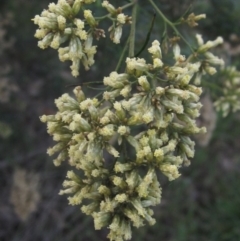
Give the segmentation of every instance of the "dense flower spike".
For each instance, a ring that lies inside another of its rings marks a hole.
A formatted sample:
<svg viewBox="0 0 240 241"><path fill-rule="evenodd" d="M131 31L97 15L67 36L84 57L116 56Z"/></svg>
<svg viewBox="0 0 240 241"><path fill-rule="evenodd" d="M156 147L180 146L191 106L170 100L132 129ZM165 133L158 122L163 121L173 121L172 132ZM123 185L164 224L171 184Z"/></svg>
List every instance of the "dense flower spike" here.
<svg viewBox="0 0 240 241"><path fill-rule="evenodd" d="M140 227L146 222L153 226L155 222L151 208L161 202L161 190L157 175L157 171L161 172L171 181L180 176L179 169L182 165L190 165L190 160L194 155L194 142L190 139L190 135L202 132L206 129L197 127L195 119L199 116L200 105L199 98L203 89L189 83L200 70L201 62L189 62L180 53L180 48L177 44L173 48L175 64L170 67L162 61L162 52L159 43L156 39L148 50L152 57L152 63L147 63L145 59L137 58L126 58L126 73L111 72L109 76L104 77L103 83L110 89L103 93L103 100L86 98L81 87L75 87L74 92L75 98L65 94L55 101L58 111L56 115L42 116L40 121L47 122L48 132L58 143L47 151L49 155L59 153L54 161L54 165L60 165L62 161L67 160L71 166L75 166L79 173L68 172L67 179L63 184L64 189L59 194L70 194L69 201L71 205L82 205L81 210L94 218L94 223L96 230L107 226L110 230L108 236L110 240L129 240L131 236L131 226ZM135 125L141 127L141 132L133 134L132 129ZM135 150L126 154L126 150L131 148ZM107 158L103 153L109 153L111 157ZM155 66L155 61L162 64ZM88 205L82 204L87 199ZM144 172L139 172L140 167Z"/></svg>

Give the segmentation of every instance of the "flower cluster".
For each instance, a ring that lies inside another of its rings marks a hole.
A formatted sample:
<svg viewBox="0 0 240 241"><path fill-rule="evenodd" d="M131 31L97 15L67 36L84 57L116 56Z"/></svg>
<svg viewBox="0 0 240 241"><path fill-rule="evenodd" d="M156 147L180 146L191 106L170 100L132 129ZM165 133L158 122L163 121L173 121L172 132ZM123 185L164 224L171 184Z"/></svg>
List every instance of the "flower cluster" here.
<svg viewBox="0 0 240 241"><path fill-rule="evenodd" d="M234 112L240 110L240 105L238 100L240 92L239 85L240 87L240 75L239 71L237 71L235 67L231 66L227 67L224 67L224 61L220 58L208 51L218 45L223 43L222 37L218 37L215 41L207 41L205 44L201 35L197 34L196 36L197 40L199 46L197 52L197 56L203 55L204 59L201 61L201 65L200 70L196 75L194 82L197 85L201 84L202 78L205 74L213 75L217 72L216 68L212 66L219 66L221 67L218 78L223 80L222 82L221 91L223 92L223 96L219 97L214 103L217 111L222 111L224 117L228 115L231 110Z"/></svg>
<svg viewBox="0 0 240 241"><path fill-rule="evenodd" d="M196 85L200 85L202 77L206 74L213 75L217 72L216 68L213 66L219 66L222 68L224 65L224 60L222 59L210 52L211 49L223 43L223 39L222 37L218 37L216 40L212 41L207 41L205 44L202 37L200 34L197 34L196 36L197 42L199 46L195 55L198 57L203 57L203 60L199 62L201 62L201 66L200 70L197 74L195 79L194 82Z"/></svg>
<svg viewBox="0 0 240 241"><path fill-rule="evenodd" d="M123 238L127 240L131 238L131 224L136 227L143 226L145 220L152 224L156 221L151 217L153 213L150 207L160 203L161 189L157 180L156 171L154 167L149 167L148 171L142 176L135 170L142 165L132 160L125 160L111 143L111 139L116 135L120 137L125 137L132 143L136 141L134 137L130 135L130 130L128 126L124 125L122 117L116 104L114 110L109 110L109 107L101 107L98 100L86 98L80 87L74 89L75 99L66 94L56 100L56 104L59 110L56 115L42 116L41 120L48 123L48 132L58 144L48 149L48 154L52 155L59 151L58 157L54 160L54 165L60 165L63 160L69 159L69 164L84 172L83 178L69 170L66 178L70 179L63 182L64 189L59 194L74 194L69 199L69 203L73 205L79 205L84 201L88 204L82 206L81 210L88 215L93 215L96 230L108 225L110 229L109 238L112 240ZM114 164L111 168L107 168L104 158L104 150L114 157Z"/></svg>
<svg viewBox="0 0 240 241"><path fill-rule="evenodd" d="M107 1L103 1L102 5L109 13L113 22L112 26L109 28L110 36L110 37L113 42L113 43L118 44L120 43L120 41L122 34L122 29L124 24L130 24L131 22L131 17L128 16L123 13L121 8L117 8L117 9L111 4Z"/></svg>
<svg viewBox="0 0 240 241"><path fill-rule="evenodd" d="M223 80L223 84L222 88L223 92L223 96L222 96L216 100L214 104L216 107L217 111L221 111L222 112L224 117L226 117L232 109L232 112L236 112L236 111L240 110L240 105L239 101L240 95L240 72L235 68L237 67L229 66L229 67L223 68L220 73L220 75Z"/></svg>
<svg viewBox="0 0 240 241"><path fill-rule="evenodd" d="M163 62L160 44L156 39L148 50L152 57L152 63L147 63L145 59L137 58L126 58L126 73L113 72L102 81L109 89L103 93L103 100L86 98L81 88L77 86L74 90L75 99L66 93L55 101L58 111L55 115L41 116L41 122L47 122L48 132L58 143L47 150L49 155L59 153L54 161L54 165L60 165L62 161L68 160L69 164L76 168L78 172L69 171L63 185L64 189L59 194L70 194L69 201L70 205L82 205L81 210L94 218L95 229L100 229L107 226L110 230L108 237L111 240L131 240L131 226L138 227L143 226L146 220L151 226L155 223L151 207L160 203L161 195L161 188L157 176L157 171L161 172L171 181L180 176L179 169L182 165L190 165L190 160L194 155L194 142L190 139L190 135L206 131L205 128L198 128L195 120L199 115L200 105L199 98L202 90L189 82L200 69L201 62L189 63L181 53L178 45L174 46L174 65L169 66ZM107 157L109 153L111 158Z"/></svg>
<svg viewBox="0 0 240 241"><path fill-rule="evenodd" d="M96 52L96 46L92 46L93 38L93 34L97 23L93 16L91 10L84 9L84 5L93 3L96 0L74 0L71 4L66 0L58 0L57 4L53 3L49 3L48 10L43 11L40 16L36 15L33 20L39 27L35 33L35 37L39 39L38 46L43 49L44 49L50 46L51 48L58 49L59 55L59 60L64 61L68 60L72 61L71 69L72 71L72 75L76 77L79 73L80 61L84 66L87 71L94 62L94 55ZM75 16L82 10L83 11L84 19L80 19ZM61 44L68 42L68 46L59 48ZM87 30L85 25L88 25L88 30Z"/></svg>
<svg viewBox="0 0 240 241"><path fill-rule="evenodd" d="M48 9L43 11L40 15L36 15L32 21L40 27L36 31L35 36L38 40L38 46L43 49L50 47L54 49L58 49L59 59L64 62L68 60L72 61L71 69L73 77L77 77L79 74L80 63L82 63L87 71L94 63L94 56L96 53L97 46L93 45L93 38L99 39L101 37L105 37L105 33L103 29L98 29L97 27L100 20L106 17L98 18L94 17L91 10L86 9L85 5L94 3L97 0L75 0L71 1L63 0L58 0L57 4L53 3L49 4ZM111 19L113 23L109 30L112 41L117 44L120 43L120 39L122 35L122 25L131 23L131 17L128 16L122 13L122 8L116 8L107 1L103 1L102 5L109 13L107 17ZM81 19L76 16L82 12L83 17ZM64 47L60 47L63 43L68 44Z"/></svg>

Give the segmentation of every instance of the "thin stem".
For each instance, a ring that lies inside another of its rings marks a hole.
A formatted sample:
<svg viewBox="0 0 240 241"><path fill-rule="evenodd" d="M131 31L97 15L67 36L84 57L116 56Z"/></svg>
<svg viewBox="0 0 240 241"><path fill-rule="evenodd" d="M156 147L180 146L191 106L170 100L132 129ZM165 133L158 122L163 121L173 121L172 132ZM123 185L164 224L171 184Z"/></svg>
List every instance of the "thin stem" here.
<svg viewBox="0 0 240 241"><path fill-rule="evenodd" d="M129 48L129 57L134 57L135 53L134 55L135 39L136 24L137 10L137 0L133 0L132 3L134 3L132 14L132 21L130 33L129 39L130 37Z"/></svg>
<svg viewBox="0 0 240 241"><path fill-rule="evenodd" d="M121 7L119 7L123 10L135 4L136 2L137 1L132 1L132 2Z"/></svg>
<svg viewBox="0 0 240 241"><path fill-rule="evenodd" d="M152 5L156 11L163 20L166 23L171 27L178 36L182 38L182 39L188 46L193 53L194 51L191 46L185 38L177 29L174 24L175 23L173 23L165 17L165 16L153 1L154 0L148 0Z"/></svg>
<svg viewBox="0 0 240 241"><path fill-rule="evenodd" d="M101 17L95 17L96 20L102 20L106 18L111 18L112 14L110 13L108 14L107 14ZM123 10L130 7L134 4L135 4L134 0L133 2L127 4L119 8Z"/></svg>
<svg viewBox="0 0 240 241"><path fill-rule="evenodd" d="M157 6L152 0L149 0L149 1L158 13L163 20L169 25L172 26L173 25L171 21L169 21Z"/></svg>
<svg viewBox="0 0 240 241"><path fill-rule="evenodd" d="M88 86L86 86L87 88L95 90L106 90L106 88L100 88Z"/></svg>
<svg viewBox="0 0 240 241"><path fill-rule="evenodd" d="M103 84L103 81L88 81L90 82L86 82L82 84L85 85L96 84L100 83L98 84Z"/></svg>
<svg viewBox="0 0 240 241"><path fill-rule="evenodd" d="M106 18L108 18L112 15L110 14L111 13L107 14L101 17L95 17L96 20L102 20Z"/></svg>
<svg viewBox="0 0 240 241"><path fill-rule="evenodd" d="M151 33L153 28L156 15L155 13L154 13L151 23L150 28L148 32L144 43L142 47L139 52L134 56L137 57L143 52L143 51L146 47L149 41Z"/></svg>

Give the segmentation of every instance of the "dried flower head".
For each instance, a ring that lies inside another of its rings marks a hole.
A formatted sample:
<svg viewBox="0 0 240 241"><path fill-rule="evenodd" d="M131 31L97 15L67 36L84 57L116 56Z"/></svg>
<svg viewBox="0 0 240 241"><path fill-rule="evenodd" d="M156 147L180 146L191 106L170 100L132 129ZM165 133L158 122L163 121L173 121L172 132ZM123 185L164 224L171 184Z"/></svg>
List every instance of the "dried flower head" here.
<svg viewBox="0 0 240 241"><path fill-rule="evenodd" d="M40 197L40 195L38 189L39 176L35 173L29 172L27 170L21 169L16 169L13 176L13 182L11 192L10 200L14 207L14 209L17 214L21 220L26 221L30 214L36 210Z"/></svg>

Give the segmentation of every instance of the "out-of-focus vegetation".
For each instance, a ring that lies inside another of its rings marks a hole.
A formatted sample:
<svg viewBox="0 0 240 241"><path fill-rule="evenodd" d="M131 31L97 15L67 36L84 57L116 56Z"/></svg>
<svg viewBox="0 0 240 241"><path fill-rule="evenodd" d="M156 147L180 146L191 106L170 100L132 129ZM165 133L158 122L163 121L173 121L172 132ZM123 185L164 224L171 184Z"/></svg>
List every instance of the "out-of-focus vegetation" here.
<svg viewBox="0 0 240 241"><path fill-rule="evenodd" d="M94 230L92 219L82 214L78 207L67 206L67 198L58 195L63 180L66 174L65 165L58 168L54 167L51 160L46 154L46 149L51 143L51 139L46 133L45 127L39 120L39 115L55 113L54 100L65 92L69 92L74 88L70 85L79 84L83 81L101 80L106 75L115 68L123 43L113 47L109 40L100 40L96 60L96 65L88 72L81 69L80 77L76 79L71 76L68 65L59 61L56 52L51 49L41 50L37 47L37 40L33 37L36 27L30 20L48 6L49 1L3 0L0 3L0 184L0 241L6 241L48 241L105 240L106 233ZM154 226L142 228L134 231L132 240L191 241L205 240L214 241L235 241L240 240L240 191L239 187L240 161L239 153L240 147L240 114L234 114L222 119L220 114L215 115L209 98L204 104L204 114L199 121L204 125L211 126L212 137L196 137L196 139L203 138L208 140L198 140L196 155L190 167L183 168L181 177L175 181L170 183L163 179L161 183L164 191L161 205L155 207L155 214L157 222ZM157 0L163 10L172 20L178 19L191 3L195 13L207 13L207 19L200 22L199 26L193 30L202 33L206 39L213 39L219 35L224 37L225 43L219 51L228 64L235 65L240 69L240 2L232 0L199 0L191 1ZM138 24L141 29L137 34L137 43L140 48L145 40L146 33L151 22L153 11L146 1L140 1L143 7L139 14L139 20ZM189 41L194 41L191 36L189 27L181 29ZM154 28L151 38L162 38L158 28ZM89 90L89 95L93 95L97 92ZM160 24L156 18L155 26ZM105 13L97 9L100 15ZM114 3L120 1L110 1Z"/></svg>

